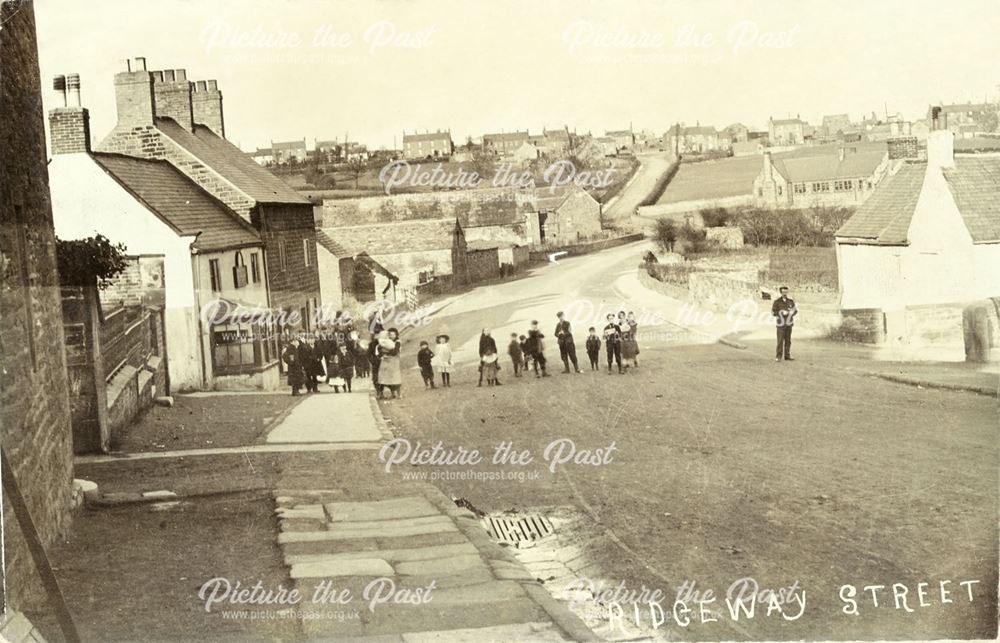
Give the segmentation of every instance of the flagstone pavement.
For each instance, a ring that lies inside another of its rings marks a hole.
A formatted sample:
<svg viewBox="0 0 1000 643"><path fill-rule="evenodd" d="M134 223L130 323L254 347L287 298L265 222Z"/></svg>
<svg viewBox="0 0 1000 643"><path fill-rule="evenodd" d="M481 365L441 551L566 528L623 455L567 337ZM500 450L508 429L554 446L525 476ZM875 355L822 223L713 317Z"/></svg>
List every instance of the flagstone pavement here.
<svg viewBox="0 0 1000 643"><path fill-rule="evenodd" d="M347 479L288 453L274 497L279 524L278 543L292 582L303 598L297 607L304 636L309 639L337 639L415 642L430 641L531 641L600 640L581 620L559 601L509 552L491 539L474 514L459 506L428 482L392 480L378 474L380 465L373 451L369 480ZM350 395L315 394L294 409L270 434L267 440L294 443L328 440L368 441L391 436L373 399L361 392ZM350 591L351 602L337 601L345 590Z"/></svg>

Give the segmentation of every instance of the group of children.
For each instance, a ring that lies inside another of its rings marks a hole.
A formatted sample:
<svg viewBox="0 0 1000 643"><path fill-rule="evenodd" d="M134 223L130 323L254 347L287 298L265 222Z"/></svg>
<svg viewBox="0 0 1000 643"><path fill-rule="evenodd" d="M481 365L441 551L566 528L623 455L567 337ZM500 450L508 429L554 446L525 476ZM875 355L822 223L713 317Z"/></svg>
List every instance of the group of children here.
<svg viewBox="0 0 1000 643"><path fill-rule="evenodd" d="M601 336L594 327L590 327L585 346L592 370L599 370L602 341L606 349L608 373L612 374L612 365L617 363L618 373L625 373L630 366L637 368L639 351L637 340L638 324L633 314L622 311L617 315L609 314ZM531 368L537 378L548 377L544 352L544 335L539 331L539 321L532 321L527 335L511 333L507 351L512 363L514 377L520 377ZM453 358L449 335L442 334L436 337L434 351L427 341L421 341L417 359L425 388L436 389L435 372L440 374L442 387L451 387L450 375L453 369ZM480 338L479 386L500 386L499 373L501 369L496 343L488 329L483 329ZM560 312L556 333L566 374L570 372L570 359L578 374L574 344L569 322L565 321Z"/></svg>

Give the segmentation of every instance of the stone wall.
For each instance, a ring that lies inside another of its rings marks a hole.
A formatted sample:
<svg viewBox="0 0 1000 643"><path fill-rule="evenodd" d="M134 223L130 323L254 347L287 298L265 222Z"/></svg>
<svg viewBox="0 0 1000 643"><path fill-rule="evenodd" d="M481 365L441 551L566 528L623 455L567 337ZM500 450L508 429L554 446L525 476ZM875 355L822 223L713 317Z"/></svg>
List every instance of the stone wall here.
<svg viewBox="0 0 1000 643"><path fill-rule="evenodd" d="M474 283L497 278L499 275L499 255L497 247L489 249L468 250L466 256L466 262L468 273L468 279L470 283Z"/></svg>
<svg viewBox="0 0 1000 643"><path fill-rule="evenodd" d="M0 2L0 60L4 66L0 100L0 165L4 174L0 183L0 252L2 256L0 276L0 364L0 443L7 455L35 527L45 547L52 544L65 530L70 518L73 473L72 442L60 297L48 180L33 4ZM38 577L6 496L4 518L6 607L15 609L41 593Z"/></svg>
<svg viewBox="0 0 1000 643"><path fill-rule="evenodd" d="M321 302L318 256L313 210L311 204L268 204L258 206L254 212L254 225L258 228L265 245L265 262L272 307L293 310L306 309L308 299L315 298L318 306ZM281 266L279 246L284 243L285 265ZM305 253L308 246L308 266Z"/></svg>
<svg viewBox="0 0 1000 643"><path fill-rule="evenodd" d="M636 233L619 237L562 246L558 246L547 248L543 251L534 251L530 253L531 261L547 261L550 254L557 252L565 252L570 256L575 256L585 254L615 247L642 240L646 237L641 233Z"/></svg>
<svg viewBox="0 0 1000 643"><path fill-rule="evenodd" d="M880 344L884 342L886 337L885 318L882 309L854 309L850 310L841 310L843 320L841 326L831 334L833 338L851 342L870 344Z"/></svg>
<svg viewBox="0 0 1000 643"><path fill-rule="evenodd" d="M734 304L741 301L757 301L760 297L760 290L757 283L729 277L723 274L704 272L692 272L688 278L690 295L700 305L722 311L726 311Z"/></svg>

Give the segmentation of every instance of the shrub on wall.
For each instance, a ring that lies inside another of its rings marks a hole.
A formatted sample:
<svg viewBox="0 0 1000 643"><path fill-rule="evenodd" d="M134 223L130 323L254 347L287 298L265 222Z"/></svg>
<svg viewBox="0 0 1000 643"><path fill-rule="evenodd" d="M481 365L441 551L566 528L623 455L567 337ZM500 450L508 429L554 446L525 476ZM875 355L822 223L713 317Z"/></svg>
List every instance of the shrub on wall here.
<svg viewBox="0 0 1000 643"><path fill-rule="evenodd" d="M123 243L114 244L100 233L93 237L76 240L56 240L56 250L60 283L67 286L89 286L95 283L102 289L110 285L112 279L126 269L128 261L125 254L126 248Z"/></svg>

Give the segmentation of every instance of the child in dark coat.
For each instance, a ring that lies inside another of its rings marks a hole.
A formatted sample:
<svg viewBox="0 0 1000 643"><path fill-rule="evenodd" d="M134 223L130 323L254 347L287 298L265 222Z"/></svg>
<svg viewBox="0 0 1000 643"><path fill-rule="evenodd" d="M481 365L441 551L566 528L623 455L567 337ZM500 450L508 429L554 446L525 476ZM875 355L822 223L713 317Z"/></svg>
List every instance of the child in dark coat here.
<svg viewBox="0 0 1000 643"><path fill-rule="evenodd" d="M426 388L435 388L433 367L432 362L434 354L430 349L427 341L421 341L419 350L417 356L417 362L420 369L422 378Z"/></svg>
<svg viewBox="0 0 1000 643"><path fill-rule="evenodd" d="M598 336L594 327L589 327L589 335L586 341L586 349L592 370L599 370L599 356L601 345L600 337Z"/></svg>
<svg viewBox="0 0 1000 643"><path fill-rule="evenodd" d="M352 380L354 376L355 365L354 362L354 356L348 349L347 344L340 344L336 359L336 364L339 374L343 381L344 390L347 392L352 392Z"/></svg>
<svg viewBox="0 0 1000 643"><path fill-rule="evenodd" d="M514 377L521 377L521 372L525 359L521 344L516 333L512 333L510 343L508 347L508 353L512 361L514 373Z"/></svg>

